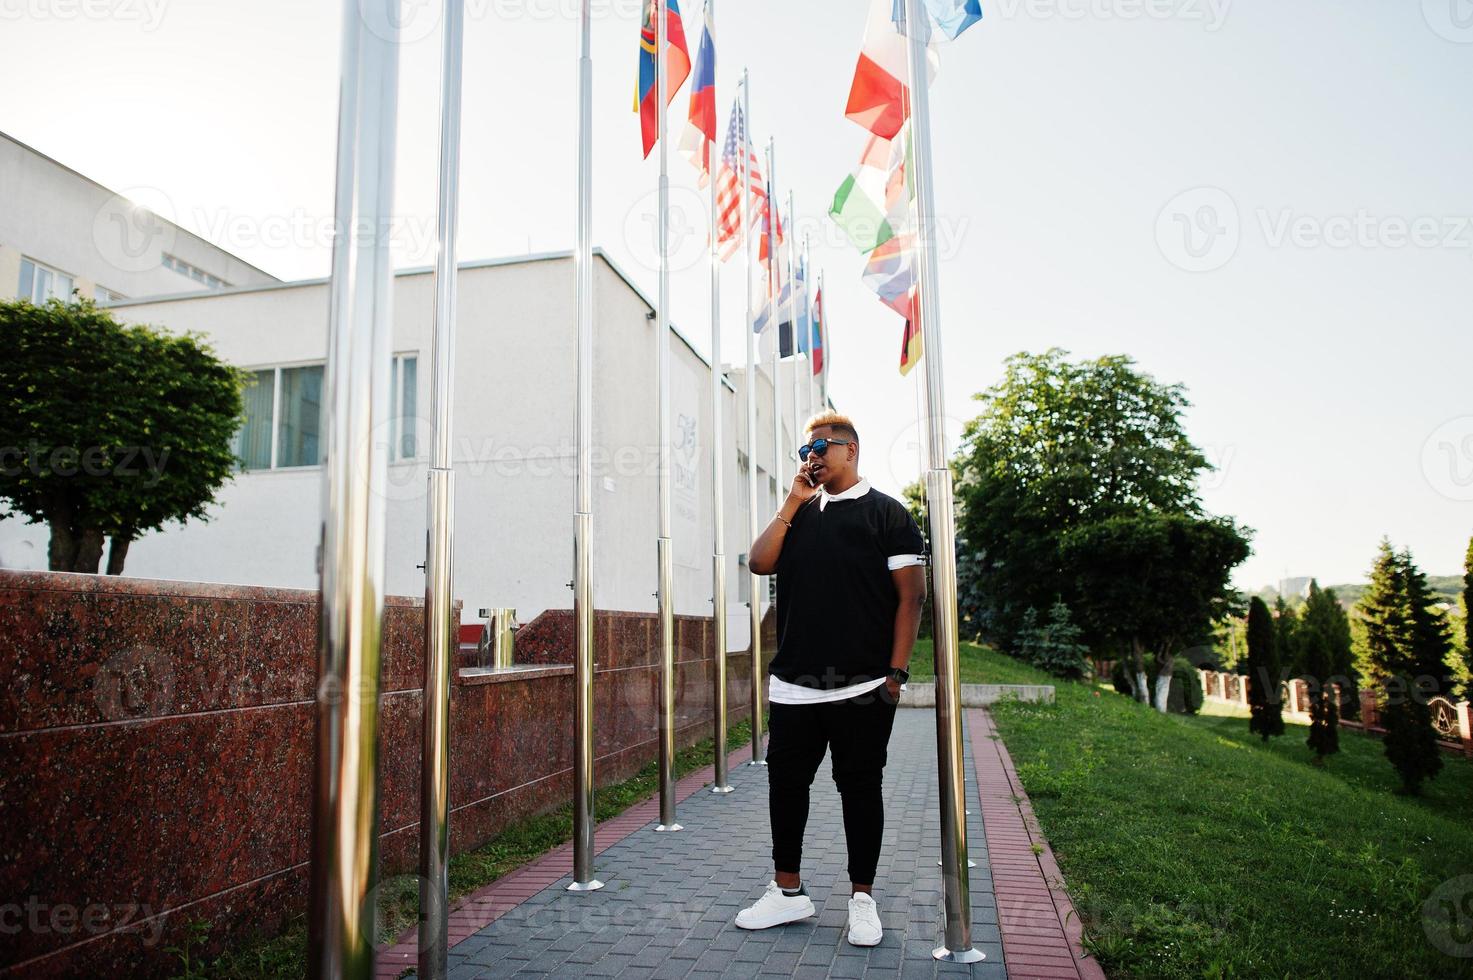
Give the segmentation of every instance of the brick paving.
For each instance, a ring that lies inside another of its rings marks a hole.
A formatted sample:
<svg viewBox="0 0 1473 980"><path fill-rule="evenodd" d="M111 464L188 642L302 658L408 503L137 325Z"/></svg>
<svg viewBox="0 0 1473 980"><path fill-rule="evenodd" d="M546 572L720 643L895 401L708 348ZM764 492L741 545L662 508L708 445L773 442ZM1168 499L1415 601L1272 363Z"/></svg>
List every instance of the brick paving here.
<svg viewBox="0 0 1473 980"><path fill-rule="evenodd" d="M687 829L675 834L657 833L658 800L649 800L598 826L596 872L606 888L594 893L567 893L572 850L566 845L463 900L451 914L449 963L451 979L518 976L665 978L788 976L793 978L928 977L1100 977L1093 960L1079 960L1077 919L1071 917L1052 856L1034 854L1010 765L984 711L967 712L968 837L971 847L972 940L986 959L970 966L936 961L930 953L942 938L939 824L934 711L904 708L897 715L885 777L887 823L875 891L886 936L880 946L861 950L845 941L848 889L840 801L826 760L815 781L804 853L804 880L819 914L810 920L759 932L740 930L731 923L738 909L758 898L771 876L765 770L742 765L750 750L732 753L730 773L736 792L719 796L706 791L711 768L687 776L678 786L678 819ZM379 976L396 977L414 965L413 934L379 955Z"/></svg>

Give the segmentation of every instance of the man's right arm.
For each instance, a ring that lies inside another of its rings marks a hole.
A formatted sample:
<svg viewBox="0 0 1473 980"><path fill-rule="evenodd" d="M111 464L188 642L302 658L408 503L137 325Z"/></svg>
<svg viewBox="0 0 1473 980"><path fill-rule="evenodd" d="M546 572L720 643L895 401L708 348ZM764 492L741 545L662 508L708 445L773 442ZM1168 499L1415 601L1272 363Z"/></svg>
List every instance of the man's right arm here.
<svg viewBox="0 0 1473 980"><path fill-rule="evenodd" d="M775 516L752 544L748 560L749 571L754 574L769 575L775 572L785 536L798 512L806 502L818 493L818 487L810 483L807 474L807 467L802 467L794 479L790 492Z"/></svg>

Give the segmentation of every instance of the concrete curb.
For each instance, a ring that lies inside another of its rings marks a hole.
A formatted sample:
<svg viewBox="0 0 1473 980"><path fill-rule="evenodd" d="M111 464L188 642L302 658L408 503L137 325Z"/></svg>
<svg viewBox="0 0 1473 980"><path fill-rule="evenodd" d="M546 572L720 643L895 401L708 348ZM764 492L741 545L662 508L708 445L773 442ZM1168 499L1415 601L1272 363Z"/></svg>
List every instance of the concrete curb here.
<svg viewBox="0 0 1473 980"><path fill-rule="evenodd" d="M1055 699L1055 687L1050 685L971 684L961 684L961 705L966 708L976 708L988 706L1005 699L1014 698L1021 701L1053 703ZM933 708L936 703L935 685L928 680L910 682L902 693L899 707L910 708Z"/></svg>

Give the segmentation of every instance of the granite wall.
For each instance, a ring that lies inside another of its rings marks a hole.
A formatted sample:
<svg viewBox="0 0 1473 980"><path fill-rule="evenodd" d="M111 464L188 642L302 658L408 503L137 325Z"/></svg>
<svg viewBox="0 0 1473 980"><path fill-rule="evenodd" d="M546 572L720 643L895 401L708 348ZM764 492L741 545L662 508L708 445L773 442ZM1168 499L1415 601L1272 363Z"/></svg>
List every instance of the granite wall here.
<svg viewBox="0 0 1473 980"><path fill-rule="evenodd" d="M310 826L317 615L316 592L139 580L59 573L0 572L0 975L35 977L172 975L180 964L164 947L178 943L192 920L211 922L210 947L253 934L274 934L305 909ZM482 844L511 821L555 808L571 796L572 721L572 612L548 611L517 635L517 667L500 673L461 665L452 688L452 848L458 852ZM422 603L393 597L387 601L382 678L380 864L384 875L413 871L417 864ZM652 614L599 613L596 622L596 753L599 784L625 779L656 756L657 620ZM688 745L710 734L712 694L712 627L709 619L677 617L677 741ZM750 655L736 651L728 656L728 708L732 721L748 715Z"/></svg>

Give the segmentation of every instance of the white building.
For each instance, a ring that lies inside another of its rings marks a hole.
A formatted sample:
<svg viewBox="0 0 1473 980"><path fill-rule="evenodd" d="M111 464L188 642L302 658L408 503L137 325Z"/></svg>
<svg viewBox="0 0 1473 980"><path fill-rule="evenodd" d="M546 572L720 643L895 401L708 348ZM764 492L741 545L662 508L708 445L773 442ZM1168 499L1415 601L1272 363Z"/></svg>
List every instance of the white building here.
<svg viewBox="0 0 1473 980"><path fill-rule="evenodd" d="M0 297L26 297L38 302L55 297L67 298L74 291L104 303L117 299L278 282L276 278L101 185L0 132Z"/></svg>
<svg viewBox="0 0 1473 980"><path fill-rule="evenodd" d="M0 137L0 294L44 299L76 291L105 299L118 320L204 335L224 360L255 373L236 447L244 468L219 494L210 518L144 535L130 546L125 571L130 576L315 589L324 486L320 421L329 296L327 280L281 283L228 253L152 215L16 141ZM565 253L465 264L459 278L453 417L456 482L455 591L470 622L480 607L515 607L524 622L544 609L570 607L573 551L575 311L573 258ZM594 446L594 599L600 609L654 611L658 474L657 335L652 304L601 251L595 261ZM426 269L399 272L393 285L393 414L382 435L392 451L387 483L387 588L391 594L422 595L425 550L433 274ZM672 328L674 599L680 614L710 615L713 520L710 492L712 437L709 363ZM731 646L746 644L747 452L743 370L729 370L723 383L726 460L724 486ZM759 515L765 525L795 467L791 364L780 368L784 420L780 479L774 481L771 361L757 371ZM0 520L0 568L45 568L47 527ZM132 242L112 230L143 230Z"/></svg>
<svg viewBox="0 0 1473 980"><path fill-rule="evenodd" d="M564 254L465 264L459 280L453 454L456 472L455 590L469 622L479 607L514 606L524 621L546 608L569 607L573 541L575 308L572 257ZM318 433L322 366L326 352L328 282L318 280L115 302L111 310L121 320L204 334L222 358L256 373L237 450L247 467L220 493L209 520L142 536L129 549L126 571L133 576L315 589L324 477ZM594 468L595 596L599 609L655 610L658 424L656 397L657 337L650 304L601 252L595 266ZM423 270L399 273L394 288L395 416L384 435L393 456L387 483L387 587L391 594L420 595L425 542L429 346L434 276ZM709 615L712 547L710 364L672 330L672 399L676 447L673 485L674 595L678 614ZM738 560L748 545L744 371L733 371L723 386L728 455L724 493L732 648L746 644L745 576ZM758 370L757 456L763 524L778 504L772 479L772 390L766 367ZM45 568L46 528L0 521L0 567ZM784 410L784 452L795 445L789 405ZM780 377L785 402L793 384L786 364Z"/></svg>

